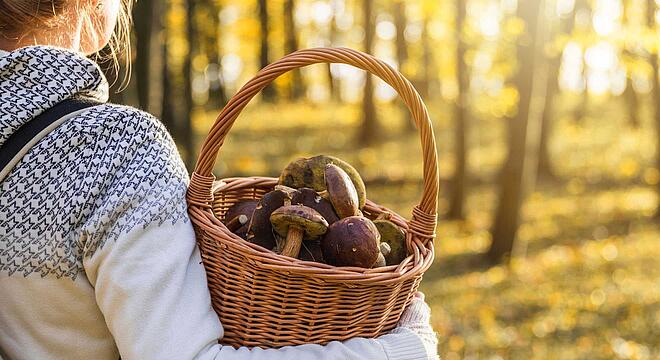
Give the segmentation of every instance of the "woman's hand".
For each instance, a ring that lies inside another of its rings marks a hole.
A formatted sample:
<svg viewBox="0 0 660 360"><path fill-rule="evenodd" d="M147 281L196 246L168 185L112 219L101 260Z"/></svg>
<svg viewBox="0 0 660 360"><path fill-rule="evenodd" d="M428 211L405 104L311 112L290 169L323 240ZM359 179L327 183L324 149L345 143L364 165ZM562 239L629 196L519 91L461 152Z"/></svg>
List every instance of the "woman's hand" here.
<svg viewBox="0 0 660 360"><path fill-rule="evenodd" d="M429 359L440 359L437 351L438 341L437 336L430 324L430 309L424 300L425 297L423 293L417 292L410 304L404 311L396 327L392 332L393 333L409 330L419 336L425 348Z"/></svg>

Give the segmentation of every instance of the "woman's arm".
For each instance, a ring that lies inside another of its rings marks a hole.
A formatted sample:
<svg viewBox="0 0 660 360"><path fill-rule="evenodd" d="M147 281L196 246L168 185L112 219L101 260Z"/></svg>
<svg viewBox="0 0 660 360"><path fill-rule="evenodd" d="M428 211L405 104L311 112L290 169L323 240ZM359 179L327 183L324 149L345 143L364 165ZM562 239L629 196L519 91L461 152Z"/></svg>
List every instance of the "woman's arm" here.
<svg viewBox="0 0 660 360"><path fill-rule="evenodd" d="M205 273L196 244L185 201L187 176L173 142L161 124L151 118L128 120L141 122L138 131L125 132L114 140L125 143L122 153L104 154L117 166L105 175L106 182L99 185L96 210L85 226L84 245L84 267L89 280L95 290L96 299L123 359L288 359L297 358L332 359L426 359L427 355L420 337L412 331L401 329L396 333L376 339L354 339L344 342L334 342L325 346L307 345L270 350L223 347L216 342L223 334L222 326L211 306Z"/></svg>
<svg viewBox="0 0 660 360"><path fill-rule="evenodd" d="M86 264L90 280L94 279L96 298L123 359L340 359L426 359L426 353L419 337L410 331L384 336L378 339L354 339L341 343L337 341L326 346L310 345L287 347L277 350L245 349L235 349L218 345L217 340L223 333L221 324L211 307L205 274L190 223L181 223L173 225L161 225L153 224L120 237L114 244L109 244Z"/></svg>

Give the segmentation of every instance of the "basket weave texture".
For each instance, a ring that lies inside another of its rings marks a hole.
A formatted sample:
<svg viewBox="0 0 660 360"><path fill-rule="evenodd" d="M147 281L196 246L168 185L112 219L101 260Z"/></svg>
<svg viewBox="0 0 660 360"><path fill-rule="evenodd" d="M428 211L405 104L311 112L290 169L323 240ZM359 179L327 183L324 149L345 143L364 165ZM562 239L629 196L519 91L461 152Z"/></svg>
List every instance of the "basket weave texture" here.
<svg viewBox="0 0 660 360"><path fill-rule="evenodd" d="M316 48L297 51L265 67L233 96L217 118L202 147L188 191L189 213L195 229L208 279L213 305L225 329L221 343L226 345L273 348L308 343L324 344L356 337L376 337L393 328L418 287L424 273L430 266L434 258L433 249L437 216L438 177L435 139L427 110L419 95L407 79L387 64L370 55L348 48ZM242 110L254 96L281 74L294 69L316 63L340 63L355 66L379 77L395 89L406 104L419 131L422 147L424 184L420 204L414 207L411 220L407 220L390 210L368 201L363 211L367 217L374 218L384 212L392 213L392 221L405 230L409 256L399 265L371 269L339 267L282 256L246 241L229 231L221 221L227 209L241 199L258 199L277 185L277 179L265 177L230 178L216 180L212 173L216 158L228 132Z"/></svg>

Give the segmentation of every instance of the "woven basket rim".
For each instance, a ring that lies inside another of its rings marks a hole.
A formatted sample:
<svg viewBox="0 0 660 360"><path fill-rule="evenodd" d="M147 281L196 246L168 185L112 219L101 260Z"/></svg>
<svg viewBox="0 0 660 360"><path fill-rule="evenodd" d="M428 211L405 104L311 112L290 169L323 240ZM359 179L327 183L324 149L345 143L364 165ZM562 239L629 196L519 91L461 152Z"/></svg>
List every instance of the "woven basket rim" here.
<svg viewBox="0 0 660 360"><path fill-rule="evenodd" d="M300 260L296 258L281 255L245 240L227 229L223 222L218 219L213 211L208 207L193 204L189 206L191 214L195 214L196 226L205 225L202 230L209 235L222 233L232 239L231 244L223 238L214 237L215 241L223 242L248 256L259 260L259 266L269 269L283 271L302 276L311 276L328 281L334 281L349 282L353 281L362 282L366 280L370 282L385 283L400 282L424 272L431 266L434 256L434 249L433 242L424 242L419 239L411 241L414 246L407 257L398 265L367 269L358 267L338 267L316 262ZM277 184L277 178L267 177L252 176L248 177L232 177L218 180L214 186L214 194L230 190L239 189L235 184L247 181L241 188L251 187L252 183L271 188ZM376 211L382 212L387 211L392 215L392 221L402 228L408 237L413 237L417 236L409 231L408 222L400 215L392 210L377 204L368 199L364 209L369 212Z"/></svg>

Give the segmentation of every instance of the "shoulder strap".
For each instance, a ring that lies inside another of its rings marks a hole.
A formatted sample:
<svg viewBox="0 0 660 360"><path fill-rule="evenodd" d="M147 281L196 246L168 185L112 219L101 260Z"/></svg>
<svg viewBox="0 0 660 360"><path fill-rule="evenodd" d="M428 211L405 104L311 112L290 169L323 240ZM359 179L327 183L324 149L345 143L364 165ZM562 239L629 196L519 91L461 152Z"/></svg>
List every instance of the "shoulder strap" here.
<svg viewBox="0 0 660 360"><path fill-rule="evenodd" d="M7 139L7 140L0 148L0 182L29 150L33 146L40 140L64 122L83 110L101 104L100 102L84 99L68 99L59 103L35 117L23 125Z"/></svg>

